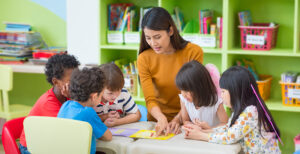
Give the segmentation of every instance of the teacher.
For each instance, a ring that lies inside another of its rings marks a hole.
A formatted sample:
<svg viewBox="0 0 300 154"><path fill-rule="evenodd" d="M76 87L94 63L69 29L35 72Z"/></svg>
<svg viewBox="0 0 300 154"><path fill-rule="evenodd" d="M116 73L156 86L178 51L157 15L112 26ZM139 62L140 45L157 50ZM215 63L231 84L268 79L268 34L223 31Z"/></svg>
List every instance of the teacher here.
<svg viewBox="0 0 300 154"><path fill-rule="evenodd" d="M142 33L138 59L137 60L137 65L142 88L145 98L148 111L148 121L157 121L155 129L158 135L172 133L178 134L180 131L180 100L178 95L180 91L177 88L175 84L175 78L177 73L182 66L184 64L192 60L203 62L203 50L198 46L183 39L180 35L169 13L164 8L158 7L154 7L145 14L142 20Z"/></svg>

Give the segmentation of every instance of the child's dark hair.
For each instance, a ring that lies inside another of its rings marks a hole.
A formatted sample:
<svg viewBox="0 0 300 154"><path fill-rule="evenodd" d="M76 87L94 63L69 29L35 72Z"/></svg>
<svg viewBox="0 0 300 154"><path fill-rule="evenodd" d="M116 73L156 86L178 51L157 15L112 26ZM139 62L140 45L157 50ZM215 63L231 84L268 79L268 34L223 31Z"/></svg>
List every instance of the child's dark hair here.
<svg viewBox="0 0 300 154"><path fill-rule="evenodd" d="M274 126L279 136L280 136L280 134L279 130L274 121L271 114L268 109L260 95L258 89L255 79L249 70L245 68L240 66L233 66L224 72L221 77L220 82L220 87L229 91L232 109L233 109L233 115L232 120L230 126L232 126L235 122L239 116L244 110L247 106L253 105L257 108L258 116L258 126L261 132L261 125L263 125L265 130L268 132L274 132L273 128L272 127L265 114L265 113L251 87L251 83L252 84L256 92L264 107L269 115Z"/></svg>
<svg viewBox="0 0 300 154"><path fill-rule="evenodd" d="M183 65L177 74L175 81L176 82L176 86L181 90L187 91L192 93L193 101L193 102L196 107L208 106L212 106L216 104L217 102L217 93L216 88L207 69L200 63L197 61L193 60Z"/></svg>
<svg viewBox="0 0 300 154"><path fill-rule="evenodd" d="M165 30L168 32L170 31L170 27L174 28L173 29L173 34L170 39L173 48L177 50L182 49L187 45L188 41L184 40L180 35L172 18L168 11L163 8L159 7L153 7L152 9L147 12L144 16L142 20L141 26L142 30L141 42L140 45L139 54L146 50L147 49L151 48L149 44L146 41L145 35L144 32L144 28L147 28L153 30L157 30L157 31L161 30Z"/></svg>
<svg viewBox="0 0 300 154"><path fill-rule="evenodd" d="M46 64L45 69L45 73L47 77L47 81L52 85L53 85L52 80L53 78L60 79L64 76L64 73L65 69L72 69L77 68L80 64L80 63L73 55L63 54L59 54L51 57Z"/></svg>
<svg viewBox="0 0 300 154"><path fill-rule="evenodd" d="M101 70L104 72L106 79L106 81L105 86L108 90L113 91L121 90L123 88L124 84L124 79L123 74L120 69L116 64L112 63L106 63L108 64L104 64L100 65Z"/></svg>
<svg viewBox="0 0 300 154"><path fill-rule="evenodd" d="M95 92L99 94L101 93L104 87L105 80L105 76L101 69L98 67L94 67L92 68L84 68L81 70L74 70L71 77L70 82L70 88L69 86L70 95L71 99L72 99L76 101L84 102L88 100L90 96L90 94L95 93Z"/></svg>

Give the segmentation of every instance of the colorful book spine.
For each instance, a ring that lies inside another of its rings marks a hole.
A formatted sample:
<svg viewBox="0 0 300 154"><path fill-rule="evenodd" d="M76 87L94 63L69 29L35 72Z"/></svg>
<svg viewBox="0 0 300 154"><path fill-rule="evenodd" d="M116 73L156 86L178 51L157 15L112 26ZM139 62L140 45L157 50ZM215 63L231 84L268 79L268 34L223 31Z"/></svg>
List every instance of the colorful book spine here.
<svg viewBox="0 0 300 154"><path fill-rule="evenodd" d="M208 30L207 27L208 21L207 23L208 18L206 17L204 17L203 20L203 34L208 34Z"/></svg>
<svg viewBox="0 0 300 154"><path fill-rule="evenodd" d="M202 25L201 13L201 9L199 12L199 31L200 35L202 31L201 23Z"/></svg>

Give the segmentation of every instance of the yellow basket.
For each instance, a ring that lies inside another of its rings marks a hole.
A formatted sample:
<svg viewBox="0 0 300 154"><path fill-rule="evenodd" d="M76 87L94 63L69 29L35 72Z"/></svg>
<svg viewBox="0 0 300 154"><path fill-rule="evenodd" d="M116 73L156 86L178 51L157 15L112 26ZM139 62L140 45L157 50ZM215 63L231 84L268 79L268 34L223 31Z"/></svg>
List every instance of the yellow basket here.
<svg viewBox="0 0 300 154"><path fill-rule="evenodd" d="M268 99L270 95L271 84L272 80L272 76L270 75L259 75L260 81L256 81L258 86L259 92L261 96L264 101Z"/></svg>
<svg viewBox="0 0 300 154"><path fill-rule="evenodd" d="M283 105L288 106L296 106L300 107L300 84L298 83L288 83L280 82L281 86L282 94L282 101Z"/></svg>

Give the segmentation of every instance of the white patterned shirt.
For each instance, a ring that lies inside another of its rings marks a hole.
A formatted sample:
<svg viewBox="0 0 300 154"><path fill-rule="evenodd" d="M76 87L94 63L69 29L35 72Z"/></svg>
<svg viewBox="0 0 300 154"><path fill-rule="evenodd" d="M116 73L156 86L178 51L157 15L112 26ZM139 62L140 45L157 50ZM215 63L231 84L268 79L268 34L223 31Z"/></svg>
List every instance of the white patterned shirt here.
<svg viewBox="0 0 300 154"><path fill-rule="evenodd" d="M252 154L257 153L261 154L268 153L266 154L273 153L277 154L281 152L278 145L278 140L274 137L276 137L275 133L271 132L266 132L263 126L261 128L261 133L259 132L258 123L258 117L257 108L252 105L245 108L244 110L239 116L233 125L229 127L232 119L232 115L229 120L229 121L226 125L218 127L213 129L213 133L209 133L209 142L217 143L222 144L228 144L239 143L246 154Z"/></svg>

